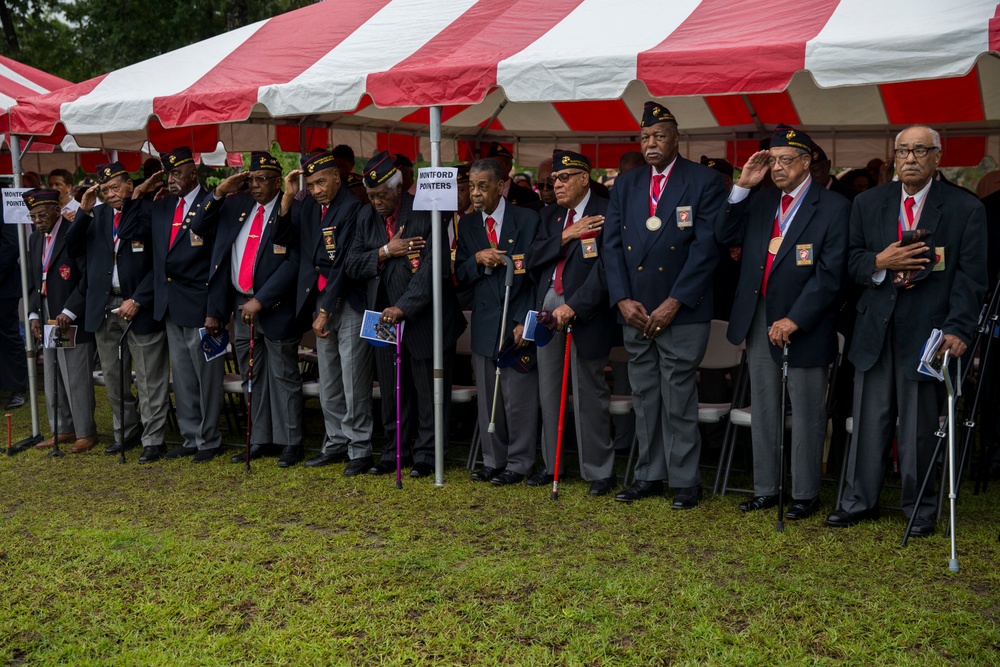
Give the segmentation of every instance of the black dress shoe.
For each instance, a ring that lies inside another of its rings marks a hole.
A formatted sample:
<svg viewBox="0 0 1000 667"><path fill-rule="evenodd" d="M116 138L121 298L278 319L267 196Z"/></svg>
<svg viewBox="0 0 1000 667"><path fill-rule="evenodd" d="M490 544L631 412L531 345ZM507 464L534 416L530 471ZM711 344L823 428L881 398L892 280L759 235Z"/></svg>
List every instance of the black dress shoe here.
<svg viewBox="0 0 1000 667"><path fill-rule="evenodd" d="M588 494L595 497L607 495L609 493L617 486L617 478L613 476L608 478L603 479L592 482Z"/></svg>
<svg viewBox="0 0 1000 667"><path fill-rule="evenodd" d="M255 460L264 456L269 452L270 445L262 444L255 444L250 447L250 459ZM233 455L230 459L230 463L242 463L246 462L246 450L245 447L240 449L239 453Z"/></svg>
<svg viewBox="0 0 1000 667"><path fill-rule="evenodd" d="M178 459L184 457L195 455L198 451L198 447L188 447L183 445L166 452L166 459Z"/></svg>
<svg viewBox="0 0 1000 667"><path fill-rule="evenodd" d="M664 491L663 480L648 481L636 480L628 487L615 496L615 501L630 503L644 498L662 495Z"/></svg>
<svg viewBox="0 0 1000 667"><path fill-rule="evenodd" d="M935 533L935 525L932 521L926 520L916 520L913 525L910 534L911 537L920 538L924 538L929 537Z"/></svg>
<svg viewBox="0 0 1000 667"><path fill-rule="evenodd" d="M694 487L678 488L676 491L671 505L672 509L681 510L693 509L698 505L701 495L702 487L699 485Z"/></svg>
<svg viewBox="0 0 1000 667"><path fill-rule="evenodd" d="M349 477L356 476L368 472L372 467L374 462L373 457L369 456L352 460L348 463L342 475Z"/></svg>
<svg viewBox="0 0 1000 667"><path fill-rule="evenodd" d="M528 477L525 481L525 485L532 487L546 486L552 484L554 478L553 475L543 472L538 472Z"/></svg>
<svg viewBox="0 0 1000 667"><path fill-rule="evenodd" d="M490 480L491 484L498 486L506 486L521 483L525 478L526 475L509 470L505 470L505 471L497 475Z"/></svg>
<svg viewBox="0 0 1000 667"><path fill-rule="evenodd" d="M307 467L319 467L328 465L346 460L344 454L331 452L325 453L321 452L320 454L307 460L304 465Z"/></svg>
<svg viewBox="0 0 1000 667"><path fill-rule="evenodd" d="M13 392L4 407L5 410L13 410L22 407L26 401L24 392Z"/></svg>
<svg viewBox="0 0 1000 667"><path fill-rule="evenodd" d="M484 466L484 467L472 473L470 477L472 481L478 481L487 482L503 472L505 469L501 469Z"/></svg>
<svg viewBox="0 0 1000 667"><path fill-rule="evenodd" d="M808 500L794 500L788 509L785 514L785 518L791 520L799 520L807 518L815 514L819 509L819 497Z"/></svg>
<svg viewBox="0 0 1000 667"><path fill-rule="evenodd" d="M875 520L879 518L879 510L877 507L872 509L853 513L842 509L838 509L827 517L825 524L832 527L848 527L856 525L862 521Z"/></svg>
<svg viewBox="0 0 1000 667"><path fill-rule="evenodd" d="M415 462L413 465L409 475L412 478L421 478L429 476L434 473L434 468L432 464L424 462Z"/></svg>
<svg viewBox="0 0 1000 667"><path fill-rule="evenodd" d="M120 453L122 451L121 442L114 442L104 449L104 455L112 455Z"/></svg>
<svg viewBox="0 0 1000 667"><path fill-rule="evenodd" d="M211 460L222 453L222 448L220 446L210 449L199 449L192 459L192 463L203 463Z"/></svg>
<svg viewBox="0 0 1000 667"><path fill-rule="evenodd" d="M738 509L744 512L748 512L761 510L775 507L778 503L778 495L771 495L769 496L757 496L742 502L738 504Z"/></svg>
<svg viewBox="0 0 1000 667"><path fill-rule="evenodd" d="M303 448L301 445L297 446L287 445L284 449L282 454L277 463L277 466L281 468L285 468L293 466L302 461L304 457Z"/></svg>
<svg viewBox="0 0 1000 667"><path fill-rule="evenodd" d="M395 460L390 460L387 458L382 458L380 462L369 469L368 474L375 475L384 475L396 471L396 464Z"/></svg>
<svg viewBox="0 0 1000 667"><path fill-rule="evenodd" d="M138 460L138 464L145 464L153 462L159 459L163 456L163 452L164 448L160 446L152 446L148 447L144 447L142 452Z"/></svg>

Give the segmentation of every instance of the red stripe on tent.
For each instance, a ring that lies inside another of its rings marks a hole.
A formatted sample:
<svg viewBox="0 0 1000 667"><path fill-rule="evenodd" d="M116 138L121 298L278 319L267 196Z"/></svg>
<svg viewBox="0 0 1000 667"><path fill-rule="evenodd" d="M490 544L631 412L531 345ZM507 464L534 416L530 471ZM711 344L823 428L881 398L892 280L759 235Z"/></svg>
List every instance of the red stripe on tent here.
<svg viewBox="0 0 1000 667"><path fill-rule="evenodd" d="M430 125L429 108L423 107L413 112L402 118L400 122L412 123L426 125ZM442 107L441 118L443 123L468 108L468 105L448 105Z"/></svg>
<svg viewBox="0 0 1000 667"><path fill-rule="evenodd" d="M272 18L195 83L180 93L154 99L153 111L167 127L191 124L217 123L245 120L258 99L258 89L263 86L288 82L313 65L386 5L390 0L355 0L351 2L318 3Z"/></svg>
<svg viewBox="0 0 1000 667"><path fill-rule="evenodd" d="M754 125L753 119L741 95L724 95L722 96L706 96L704 100L718 123L722 127L748 125Z"/></svg>
<svg viewBox="0 0 1000 667"><path fill-rule="evenodd" d="M1000 51L1000 5L998 5L994 18L989 21L988 28L988 38L989 50L994 51Z"/></svg>
<svg viewBox="0 0 1000 667"><path fill-rule="evenodd" d="M738 168L742 168L751 155L759 150L759 142L756 140L731 140L726 142L726 159L732 164Z"/></svg>
<svg viewBox="0 0 1000 667"><path fill-rule="evenodd" d="M622 100L603 101L557 102L552 105L566 123L570 130L578 132L631 131L638 132L640 128L634 117Z"/></svg>
<svg viewBox="0 0 1000 667"><path fill-rule="evenodd" d="M585 143L580 145L580 152L590 158L594 168L613 169L617 169L621 158L625 153L638 150L638 144L634 143L606 143L596 144L592 143L588 144Z"/></svg>
<svg viewBox="0 0 1000 667"><path fill-rule="evenodd" d="M801 123L789 94L785 91L780 93L749 94L747 97L757 114L758 118L762 123L776 125L782 123L794 125Z"/></svg>
<svg viewBox="0 0 1000 667"><path fill-rule="evenodd" d="M149 120L147 124L147 135L149 140L157 150L166 151L185 145L195 152L212 152L217 148L219 140L218 125L198 125L174 128L164 128L160 121L154 118Z"/></svg>
<svg viewBox="0 0 1000 667"><path fill-rule="evenodd" d="M977 68L973 68L966 76L919 81L885 84L879 86L889 123L893 125L950 123L985 120Z"/></svg>
<svg viewBox="0 0 1000 667"><path fill-rule="evenodd" d="M0 75L0 90L6 96L14 98L32 97L42 94L35 90L27 87L20 83L6 77Z"/></svg>
<svg viewBox="0 0 1000 667"><path fill-rule="evenodd" d="M10 110L11 131L16 134L35 135L51 135L61 119L61 108L63 104L73 101L93 91L107 75L106 74L81 83L63 88L43 96L37 96L18 100L17 104Z"/></svg>
<svg viewBox="0 0 1000 667"><path fill-rule="evenodd" d="M345 112L348 115L352 115L357 113L367 107L373 104L371 97L367 93L363 94L359 103L357 107L353 111Z"/></svg>
<svg viewBox="0 0 1000 667"><path fill-rule="evenodd" d="M967 137L942 137L942 146L941 167L967 167L977 165L987 153L987 138L983 136L969 136Z"/></svg>
<svg viewBox="0 0 1000 667"><path fill-rule="evenodd" d="M526 48L564 19L583 0L481 0L425 44L422 48L387 71L368 75L366 89L380 107L409 106L428 106L436 104L465 104L482 102L491 87L497 84L497 63Z"/></svg>
<svg viewBox="0 0 1000 667"><path fill-rule="evenodd" d="M419 137L415 136L385 133L377 133L377 151L387 151L392 154L400 153L406 156L416 163L419 152Z"/></svg>
<svg viewBox="0 0 1000 667"><path fill-rule="evenodd" d="M325 128L310 127L302 128L291 125L280 125L275 127L276 140L283 151L308 153L316 149L327 149L330 144L329 130Z"/></svg>
<svg viewBox="0 0 1000 667"><path fill-rule="evenodd" d="M655 96L715 94L769 90L783 91L794 73L805 67L805 44L821 31L838 5L840 0L762 0L758 2L734 2L730 0L703 0L681 25L659 45L638 55L636 78L645 82L650 93ZM655 16L635 18L639 20L654 20Z"/></svg>
<svg viewBox="0 0 1000 667"><path fill-rule="evenodd" d="M50 91L72 85L72 82L3 56L0 56L0 64L10 69L25 78Z"/></svg>

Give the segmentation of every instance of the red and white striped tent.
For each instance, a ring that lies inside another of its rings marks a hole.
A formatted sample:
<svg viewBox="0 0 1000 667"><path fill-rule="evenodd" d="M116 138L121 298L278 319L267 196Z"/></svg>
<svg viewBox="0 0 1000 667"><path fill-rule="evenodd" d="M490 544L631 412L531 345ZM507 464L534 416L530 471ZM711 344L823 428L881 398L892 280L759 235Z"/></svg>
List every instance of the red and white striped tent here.
<svg viewBox="0 0 1000 667"><path fill-rule="evenodd" d="M137 150L148 139L158 148L182 142L210 152L220 140L228 150L259 149L275 138L289 151L345 141L369 153L377 147L427 155L428 106L442 105L443 161L468 158L469 141L498 139L512 142L523 164L545 155L555 144L583 149L604 166L613 166L622 150L633 149L642 101L654 97L669 107L680 121L683 153L723 155L739 162L776 123L789 121L820 138L838 165L857 164L887 152L895 129L919 121L942 129L946 140L944 164L975 165L985 154L1000 155L1000 13L994 0L875 2L868 0L479 0L335 0L290 12L42 96L21 98L11 114L13 131L27 135L74 136L81 146Z"/></svg>
<svg viewBox="0 0 1000 667"><path fill-rule="evenodd" d="M0 56L0 131L2 148L7 149L9 121L8 111L15 103L17 98L42 94L70 85L71 82L5 57ZM57 147L46 143L34 143L30 150L34 154L22 168L36 170L46 154L52 153ZM5 150L0 156L0 173L11 174L11 159L9 153Z"/></svg>

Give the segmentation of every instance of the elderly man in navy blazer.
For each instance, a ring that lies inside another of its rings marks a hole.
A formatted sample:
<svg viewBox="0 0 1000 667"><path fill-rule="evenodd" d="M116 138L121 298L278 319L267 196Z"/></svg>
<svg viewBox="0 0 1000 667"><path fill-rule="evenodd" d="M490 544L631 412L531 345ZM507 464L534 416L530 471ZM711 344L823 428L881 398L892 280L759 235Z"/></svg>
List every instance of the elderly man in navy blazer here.
<svg viewBox="0 0 1000 667"><path fill-rule="evenodd" d="M228 323L230 312L234 314L235 347L246 387L252 324L254 343L251 458L264 455L271 444L284 447L277 466L290 467L303 459L301 378L298 366L298 345L306 325L296 318L294 291L298 275L299 251L297 246L277 243L273 237L281 193L281 165L270 153L256 152L251 154L249 170L226 178L203 203L191 223L191 228L198 236L215 236L209 281L224 280L228 289L225 303L210 302L207 315ZM233 455L231 462L243 462L245 453ZM240 191L244 184L248 185L247 191Z"/></svg>
<svg viewBox="0 0 1000 667"><path fill-rule="evenodd" d="M592 192L590 186L590 160L581 154L556 148L551 159L551 177L554 182L555 205L543 208L539 229L529 254L528 266L537 280L536 309L552 312L559 330L572 325L571 375L574 401L574 415L581 476L591 483L589 495L604 496L614 488L617 480L613 471L614 450L610 432L610 390L605 377L605 370L616 326L608 295L599 249L608 200ZM538 349L539 400L542 414L542 449L545 468L527 479L528 486L543 486L553 480L566 336L558 332L547 345Z"/></svg>
<svg viewBox="0 0 1000 667"><path fill-rule="evenodd" d="M837 357L836 306L845 275L849 202L810 176L812 142L806 133L785 125L777 126L768 149L751 155L730 195L727 216L719 220L718 239L723 246L742 245L742 266L727 337L734 345L746 341L751 385L754 497L738 505L745 512L772 508L778 503L779 444L786 412L781 403L782 346L788 346L788 391L792 408L792 503L784 517L794 520L806 518L818 512L822 456L827 424L826 403L828 367ZM749 194L769 170L775 187Z"/></svg>
<svg viewBox="0 0 1000 667"><path fill-rule="evenodd" d="M712 282L719 255L713 227L726 201L721 174L678 156L679 136L676 119L664 106L647 101L642 115L640 145L648 167L634 169L616 180L604 228L604 258L611 304L619 309L625 345L630 355L629 374L633 392L639 450L634 483L615 497L617 501L628 502L663 493L665 479L675 490L673 509L689 509L698 505L701 489L698 465L701 447L697 418L696 370L706 351L713 310Z"/></svg>
<svg viewBox="0 0 1000 667"><path fill-rule="evenodd" d="M919 485L930 465L944 399L943 383L917 372L922 348L934 327L944 335L936 354L940 357L948 350L952 358L963 356L971 342L987 287L986 242L986 217L983 205L970 193L934 179L942 154L940 135L927 126L914 126L900 132L895 139L895 168L900 180L861 193L854 201L851 214L848 254L848 277L863 287L849 357L856 369L853 413L854 445L849 453L846 484L841 506L827 518L826 524L841 528L878 517L885 458L898 420L897 447L902 485L901 504L906 516L915 516L911 536L926 537L935 531L936 499L932 484L918 497Z"/></svg>

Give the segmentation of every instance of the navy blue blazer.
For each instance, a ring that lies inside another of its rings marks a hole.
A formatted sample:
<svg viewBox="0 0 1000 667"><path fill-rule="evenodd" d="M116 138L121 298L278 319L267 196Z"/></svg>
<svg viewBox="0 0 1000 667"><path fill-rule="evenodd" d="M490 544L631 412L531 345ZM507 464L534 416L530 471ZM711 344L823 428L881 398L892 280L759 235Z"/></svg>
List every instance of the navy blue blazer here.
<svg viewBox="0 0 1000 667"><path fill-rule="evenodd" d="M67 232L66 245L71 257L85 257L87 265L86 276L86 324L88 332L96 332L108 314L106 310L112 290L112 273L116 259L122 300L133 299L140 307L133 321L132 330L139 334L147 334L162 330L164 325L154 319L154 283L152 273L152 255L149 236L136 235L129 241L119 238L118 250L114 250L113 233L113 220L114 210L106 204L96 205L89 215L79 209ZM124 217L124 210L118 224Z"/></svg>
<svg viewBox="0 0 1000 667"><path fill-rule="evenodd" d="M294 290L298 274L299 250L294 244L286 246L275 243L272 237L280 204L279 200L265 226L258 248L253 280L254 296L264 306L258 316L268 339L285 340L300 337L306 327L296 317ZM223 303L210 302L207 314L227 323L233 309L237 290L231 281L231 254L234 243L247 218L253 214L257 204L248 192L241 192L216 199L210 193L192 219L190 229L200 236L215 236L209 279L210 284L217 280L225 284L226 297Z"/></svg>
<svg viewBox="0 0 1000 667"><path fill-rule="evenodd" d="M931 233L930 245L934 246L938 264L945 265L908 289L896 289L890 271L879 285L873 282L874 257L897 239L902 184L898 182L889 183L859 194L854 201L851 213L848 255L849 278L863 287L857 306L857 316L849 358L858 371L867 371L873 367L881 352L890 318L904 371L909 380L934 380L917 372L921 350L933 327L958 337L969 345L976 326L987 286L986 250L987 244L985 208L975 197L955 187L934 180L925 200L918 227Z"/></svg>
<svg viewBox="0 0 1000 667"><path fill-rule="evenodd" d="M77 342L92 342L93 335L86 326L86 297L85 258L81 256L74 258L70 256L66 247L66 238L70 221L64 218L53 242L52 255L46 279L46 296L50 319L54 319L65 308L76 316L73 324L77 326ZM42 266L42 258L44 245L44 234L35 230L29 238L28 259L28 298L29 312L37 313L45 325L44 316L41 306Z"/></svg>
<svg viewBox="0 0 1000 667"><path fill-rule="evenodd" d="M346 273L349 277L366 282L366 303L369 310L381 311L390 306L398 307L404 314L403 344L414 359L428 360L433 358L433 321L431 217L430 211L413 211L413 196L404 192L397 227L406 226L401 238L421 236L426 242L424 249L415 257L402 256L387 260L379 266L379 251L389 240L386 234L384 218L369 204L364 206L360 212L346 261ZM446 240L439 249L442 277L442 309L443 345L446 350L452 347L467 326L457 302L451 277L449 249ZM442 220L441 239L447 239L446 221Z"/></svg>
<svg viewBox="0 0 1000 667"><path fill-rule="evenodd" d="M154 278L154 295L153 312L155 319L162 321L168 314L176 325L184 327L203 327L206 318L209 300L216 300L219 305L214 310L224 308L226 293L224 281L216 279L210 286L209 279L215 236L200 236L190 229L191 223L208 194L204 187L200 189L184 220L173 245L169 244L178 197L171 195L155 201L146 199L125 201L119 232L122 239L150 238Z"/></svg>
<svg viewBox="0 0 1000 667"><path fill-rule="evenodd" d="M455 272L460 285L473 289L471 347L478 355L495 359L498 353L500 329L505 290L505 267L496 267L491 275L486 275L483 267L476 263L475 254L490 247L487 236L482 212L475 211L460 219L458 244L456 250ZM507 201L497 249L505 251L512 259L523 263L523 269L515 273L510 295L505 333L509 336L516 324L523 323L526 312L534 308L537 289L536 281L528 271L526 262L540 222L537 213L531 209L514 206Z"/></svg>
<svg viewBox="0 0 1000 667"><path fill-rule="evenodd" d="M611 306L626 298L640 302L651 313L670 296L682 303L673 323L684 324L711 321L713 313L713 274L717 264L719 252L715 239L715 226L718 218L724 211L726 196L721 173L678 156L656 209L661 225L655 232L647 229L651 167L637 168L617 178L612 192L603 234L603 253ZM679 207L691 207L691 226L678 227Z"/></svg>
<svg viewBox="0 0 1000 667"><path fill-rule="evenodd" d="M19 261L19 245L17 225L11 224L5 224L0 216L0 299L21 299L21 279ZM30 233L30 226L26 231Z"/></svg>
<svg viewBox="0 0 1000 667"><path fill-rule="evenodd" d="M344 271L345 260L354 232L358 215L364 205L347 187L342 185L329 206L325 217L321 219L322 208L311 195L295 201L289 213L278 217L274 233L274 241L279 244L296 245L301 249L295 303L298 316L311 319L318 297L316 293L317 281L320 274L325 275L327 282L320 304L327 312L338 313L347 304L359 313L365 309L365 287L363 283L347 276ZM331 260L324 238L323 229L332 229L335 248Z"/></svg>
<svg viewBox="0 0 1000 667"><path fill-rule="evenodd" d="M528 268L533 272L537 287L534 310L541 310L554 271L560 258L566 258L563 274L564 297L577 316L573 324L573 339L579 354L587 359L598 359L608 355L616 328L613 308L609 307L606 277L598 249L598 257L584 258L580 241L576 239L563 247L561 240L568 208L552 204L542 210L540 224L528 258ZM608 200L592 193L583 216L606 215ZM602 231L595 240L600 249Z"/></svg>
<svg viewBox="0 0 1000 667"><path fill-rule="evenodd" d="M836 322L838 301L846 276L846 258L850 204L846 198L812 181L788 227L768 279L765 306L768 325L787 316L800 327L791 337L789 348L789 365L795 367L820 367L835 362L837 351ZM719 220L717 231L719 243L725 246L742 245L742 265L727 335L730 342L737 345L746 339L751 327L763 278L775 216L783 193L776 187L755 192L739 203L728 206L727 215ZM781 347L769 345L770 354L776 363L781 363Z"/></svg>

